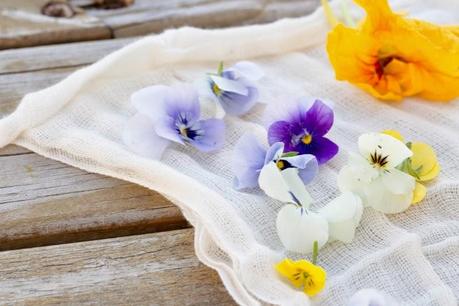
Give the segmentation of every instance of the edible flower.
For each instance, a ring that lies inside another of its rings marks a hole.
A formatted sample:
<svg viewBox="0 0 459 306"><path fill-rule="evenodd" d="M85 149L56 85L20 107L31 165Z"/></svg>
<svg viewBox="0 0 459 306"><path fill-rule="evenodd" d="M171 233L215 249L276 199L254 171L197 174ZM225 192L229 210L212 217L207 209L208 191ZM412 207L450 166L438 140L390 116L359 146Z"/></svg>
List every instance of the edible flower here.
<svg viewBox="0 0 459 306"><path fill-rule="evenodd" d="M368 133L360 136L358 142L359 154L350 153L349 163L341 169L338 175L338 187L342 192L349 191L356 193L360 196L364 205L373 207L375 209L384 213L397 213L406 210L410 205L413 198L415 187L415 178L398 169L398 168L405 160L413 155L411 150L401 141L389 135L381 133Z"/></svg>
<svg viewBox="0 0 459 306"><path fill-rule="evenodd" d="M412 151L413 155L407 159L400 165L399 169L412 176L416 179L416 184L412 201L412 204L416 204L423 200L426 194L426 187L420 182L426 182L432 180L437 177L440 171L440 166L434 149L428 144L421 142L409 142L405 145ZM392 130L387 130L382 133L384 133L392 136L403 142L404 142L404 138L398 131Z"/></svg>
<svg viewBox="0 0 459 306"><path fill-rule="evenodd" d="M288 115L282 120L277 121L271 124L268 130L268 141L271 145L277 142L284 143L286 151L298 152L300 154L312 154L317 158L319 165L328 161L336 155L338 151L338 146L328 138L324 137L331 128L334 120L334 114L332 109L320 100L316 100L310 108L307 99L304 98L299 100L294 109L290 110Z"/></svg>
<svg viewBox="0 0 459 306"><path fill-rule="evenodd" d="M235 146L233 157L233 171L236 176L234 182L234 187L239 190L246 188L254 188L258 186L258 178L263 167L267 164L272 162L277 167L276 171L288 170L297 173L301 179L303 184L308 184L316 175L318 171L318 166L316 158L312 155L306 154L300 155L296 152L284 152L284 143L275 143L267 149L261 145L257 138L252 134L246 132L238 141Z"/></svg>
<svg viewBox="0 0 459 306"><path fill-rule="evenodd" d="M346 305L349 306L400 306L392 297L385 293L379 290L371 288L366 288L358 291L351 297L349 301Z"/></svg>
<svg viewBox="0 0 459 306"><path fill-rule="evenodd" d="M209 86L212 93L217 102L217 116L222 117L226 113L230 115L237 116L244 115L258 102L259 92L255 83L257 81L263 77L263 72L256 64L246 61L242 61L225 70L221 62L216 74L209 74Z"/></svg>
<svg viewBox="0 0 459 306"><path fill-rule="evenodd" d="M336 25L328 35L327 44L328 55L338 80L346 80L366 91L377 98L385 100L400 100L404 97L417 95L423 98L431 100L447 101L459 97L459 27L447 26L440 26L424 21L407 18L403 15L394 13L391 9L387 0L353 0L359 5L365 9L367 16L358 28L347 27L342 24Z"/></svg>
<svg viewBox="0 0 459 306"><path fill-rule="evenodd" d="M130 149L139 154L152 158L158 159L169 144L173 142L183 145L189 145L203 152L211 152L220 149L224 143L225 126L223 121L219 119L200 119L200 105L197 92L190 85L179 85L171 87L160 85L143 88L131 95L131 101L137 112L128 122L123 133L123 140Z"/></svg>
<svg viewBox="0 0 459 306"><path fill-rule="evenodd" d="M276 271L282 276L289 280L291 284L297 288L301 287L305 294L311 297L315 296L324 289L326 281L326 271L321 267L316 264L318 249L316 241L314 244L314 253L312 262L302 259L297 261L287 258L276 264L275 267Z"/></svg>

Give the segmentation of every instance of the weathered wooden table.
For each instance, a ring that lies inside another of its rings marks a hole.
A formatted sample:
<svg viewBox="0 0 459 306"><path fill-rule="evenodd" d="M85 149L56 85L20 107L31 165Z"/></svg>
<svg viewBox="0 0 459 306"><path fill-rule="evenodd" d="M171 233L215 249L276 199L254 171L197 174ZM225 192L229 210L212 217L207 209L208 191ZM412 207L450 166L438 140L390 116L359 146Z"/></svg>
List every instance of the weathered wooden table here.
<svg viewBox="0 0 459 306"><path fill-rule="evenodd" d="M193 251L193 230L176 207L157 193L127 182L86 172L40 156L25 149L10 145L0 150L0 304L79 304L94 304L127 305L138 304L173 305L234 304L215 272L199 262ZM0 49L9 49L0 52L0 115L5 115L14 110L23 95L52 85L74 71L131 42L137 38L119 38L140 35L186 24L207 27L218 27L271 21L281 17L305 15L318 6L318 1L290 0L248 0L226 1L212 0L136 1L135 5L120 10L104 11L92 10L69 21L53 21L35 14L45 1L40 0L28 1L1 0L0 9ZM29 46L62 43L57 45L32 47ZM94 42L68 42L98 40Z"/></svg>

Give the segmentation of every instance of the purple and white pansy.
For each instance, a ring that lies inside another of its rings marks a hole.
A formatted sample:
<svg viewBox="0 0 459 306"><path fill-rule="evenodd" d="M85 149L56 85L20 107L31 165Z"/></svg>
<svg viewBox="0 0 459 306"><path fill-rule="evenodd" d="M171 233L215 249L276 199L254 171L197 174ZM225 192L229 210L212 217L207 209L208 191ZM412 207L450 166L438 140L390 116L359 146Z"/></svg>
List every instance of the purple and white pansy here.
<svg viewBox="0 0 459 306"><path fill-rule="evenodd" d="M300 98L295 107L288 111L286 117L271 124L268 130L268 142L271 144L278 142L283 142L287 151L294 151L300 154L313 154L317 159L319 164L323 164L327 162L338 153L338 146L332 141L325 136L332 127L334 120L334 114L332 108L317 98L311 106L307 98Z"/></svg>
<svg viewBox="0 0 459 306"><path fill-rule="evenodd" d="M144 88L134 93L131 97L131 101L137 112L128 122L123 133L123 140L130 149L139 154L150 158L159 159L168 145L173 142L185 145L190 145L203 152L211 152L219 149L224 145L225 126L223 121L219 119L200 119L200 105L197 91L189 85L177 85L172 87L159 85Z"/></svg>
<svg viewBox="0 0 459 306"><path fill-rule="evenodd" d="M222 117L226 114L234 116L240 116L245 114L258 102L259 92L255 82L261 79L264 75L263 71L254 63L246 61L242 61L237 63L228 69L224 69L223 63L220 63L218 70L216 74L209 74L208 79L208 85L211 92L211 96L215 99L217 108L217 117Z"/></svg>

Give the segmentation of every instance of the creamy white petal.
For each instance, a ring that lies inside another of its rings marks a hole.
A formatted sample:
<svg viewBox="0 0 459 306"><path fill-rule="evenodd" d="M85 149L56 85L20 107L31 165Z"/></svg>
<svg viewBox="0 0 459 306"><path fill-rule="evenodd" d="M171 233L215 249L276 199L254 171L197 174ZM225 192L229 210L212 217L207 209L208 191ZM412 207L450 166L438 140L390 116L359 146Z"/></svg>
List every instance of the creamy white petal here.
<svg viewBox="0 0 459 306"><path fill-rule="evenodd" d="M284 180L290 191L304 208L309 208L311 203L312 203L312 199L303 182L298 173L298 169L294 168L289 168L282 171L281 172Z"/></svg>
<svg viewBox="0 0 459 306"><path fill-rule="evenodd" d="M295 199L291 196L293 194L300 204L307 208L312 201L311 198L298 174L297 169L289 168L284 171L280 171L274 162L270 162L262 168L258 181L260 188L269 196L280 201L287 203L296 203Z"/></svg>
<svg viewBox="0 0 459 306"><path fill-rule="evenodd" d="M225 78L219 76L213 75L210 76L211 80L222 90L224 91L233 92L242 95L247 96L249 92L248 89L243 83Z"/></svg>
<svg viewBox="0 0 459 306"><path fill-rule="evenodd" d="M143 88L133 93L130 98L132 103L138 112L149 117L153 123L162 115L158 110L168 98L171 94L172 89L170 87L162 85L156 85Z"/></svg>
<svg viewBox="0 0 459 306"><path fill-rule="evenodd" d="M385 134L379 133L368 133L360 136L358 140L359 151L362 156L368 160L371 160L370 155L375 153L375 152L383 157L387 157L387 163L384 168L387 169L391 169L395 167L401 163L407 158L412 156L412 152L407 147L404 143L391 136Z"/></svg>
<svg viewBox="0 0 459 306"><path fill-rule="evenodd" d="M280 239L285 248L290 251L300 253L312 253L314 241L318 241L319 248L323 246L328 240L328 224L325 218L317 214L291 204L288 204L281 208L278 214L276 222L277 230Z"/></svg>
<svg viewBox="0 0 459 306"><path fill-rule="evenodd" d="M154 159L160 159L163 153L163 152L170 143L170 141L160 137L155 133L154 126L150 118L139 113L130 118L126 125L122 135L123 141L130 150L142 156Z"/></svg>
<svg viewBox="0 0 459 306"><path fill-rule="evenodd" d="M339 240L348 243L352 241L354 237L356 228L360 222L363 211L362 201L359 196L351 192L346 192L333 200L317 212L328 221L330 239Z"/></svg>
<svg viewBox="0 0 459 306"><path fill-rule="evenodd" d="M381 174L382 180L386 187L390 192L394 194L401 195L413 192L415 187L415 178L397 169L391 169L390 171L385 173Z"/></svg>
<svg viewBox="0 0 459 306"><path fill-rule="evenodd" d="M401 212L406 210L411 204L413 196L413 192L405 194L395 194L390 191L383 182L382 176L376 179L365 188L366 200L368 205L381 212L388 214L392 214Z"/></svg>
<svg viewBox="0 0 459 306"><path fill-rule="evenodd" d="M368 206L368 202L366 198L366 194L365 189L371 182L375 177L373 172L374 170L373 168L369 169L366 167L356 166L352 166L348 165L343 167L342 167L338 175L337 181L339 190L344 193L345 192L352 192L357 194L361 198L363 206Z"/></svg>

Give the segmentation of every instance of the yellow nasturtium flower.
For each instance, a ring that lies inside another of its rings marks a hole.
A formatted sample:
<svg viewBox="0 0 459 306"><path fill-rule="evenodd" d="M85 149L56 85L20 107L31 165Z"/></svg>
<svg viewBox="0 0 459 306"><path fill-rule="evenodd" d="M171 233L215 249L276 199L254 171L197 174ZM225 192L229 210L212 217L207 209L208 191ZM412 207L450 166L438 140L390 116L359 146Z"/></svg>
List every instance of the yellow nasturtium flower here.
<svg viewBox="0 0 459 306"><path fill-rule="evenodd" d="M431 146L425 143L419 142L409 142L407 145L413 153L412 157L411 157L402 164L402 170L416 178L416 184L413 197L412 204L416 204L423 200L426 194L426 187L421 182L429 181L437 177L440 171L440 166L435 152ZM403 142L404 140L402 136L398 131L392 130L387 130L383 132Z"/></svg>
<svg viewBox="0 0 459 306"><path fill-rule="evenodd" d="M286 278L297 288L302 287L302 288L306 294L312 297L319 293L325 286L326 277L326 273L324 269L304 259L296 261L287 258L276 264L275 267L279 274Z"/></svg>
<svg viewBox="0 0 459 306"><path fill-rule="evenodd" d="M448 101L459 96L459 26L439 26L431 23L405 17L392 11L387 0L353 0L366 10L367 15L363 22L356 28L351 28L339 23L328 35L327 46L328 54L338 80L347 80L376 97L385 100L400 100L404 97L417 95L430 100Z"/></svg>

